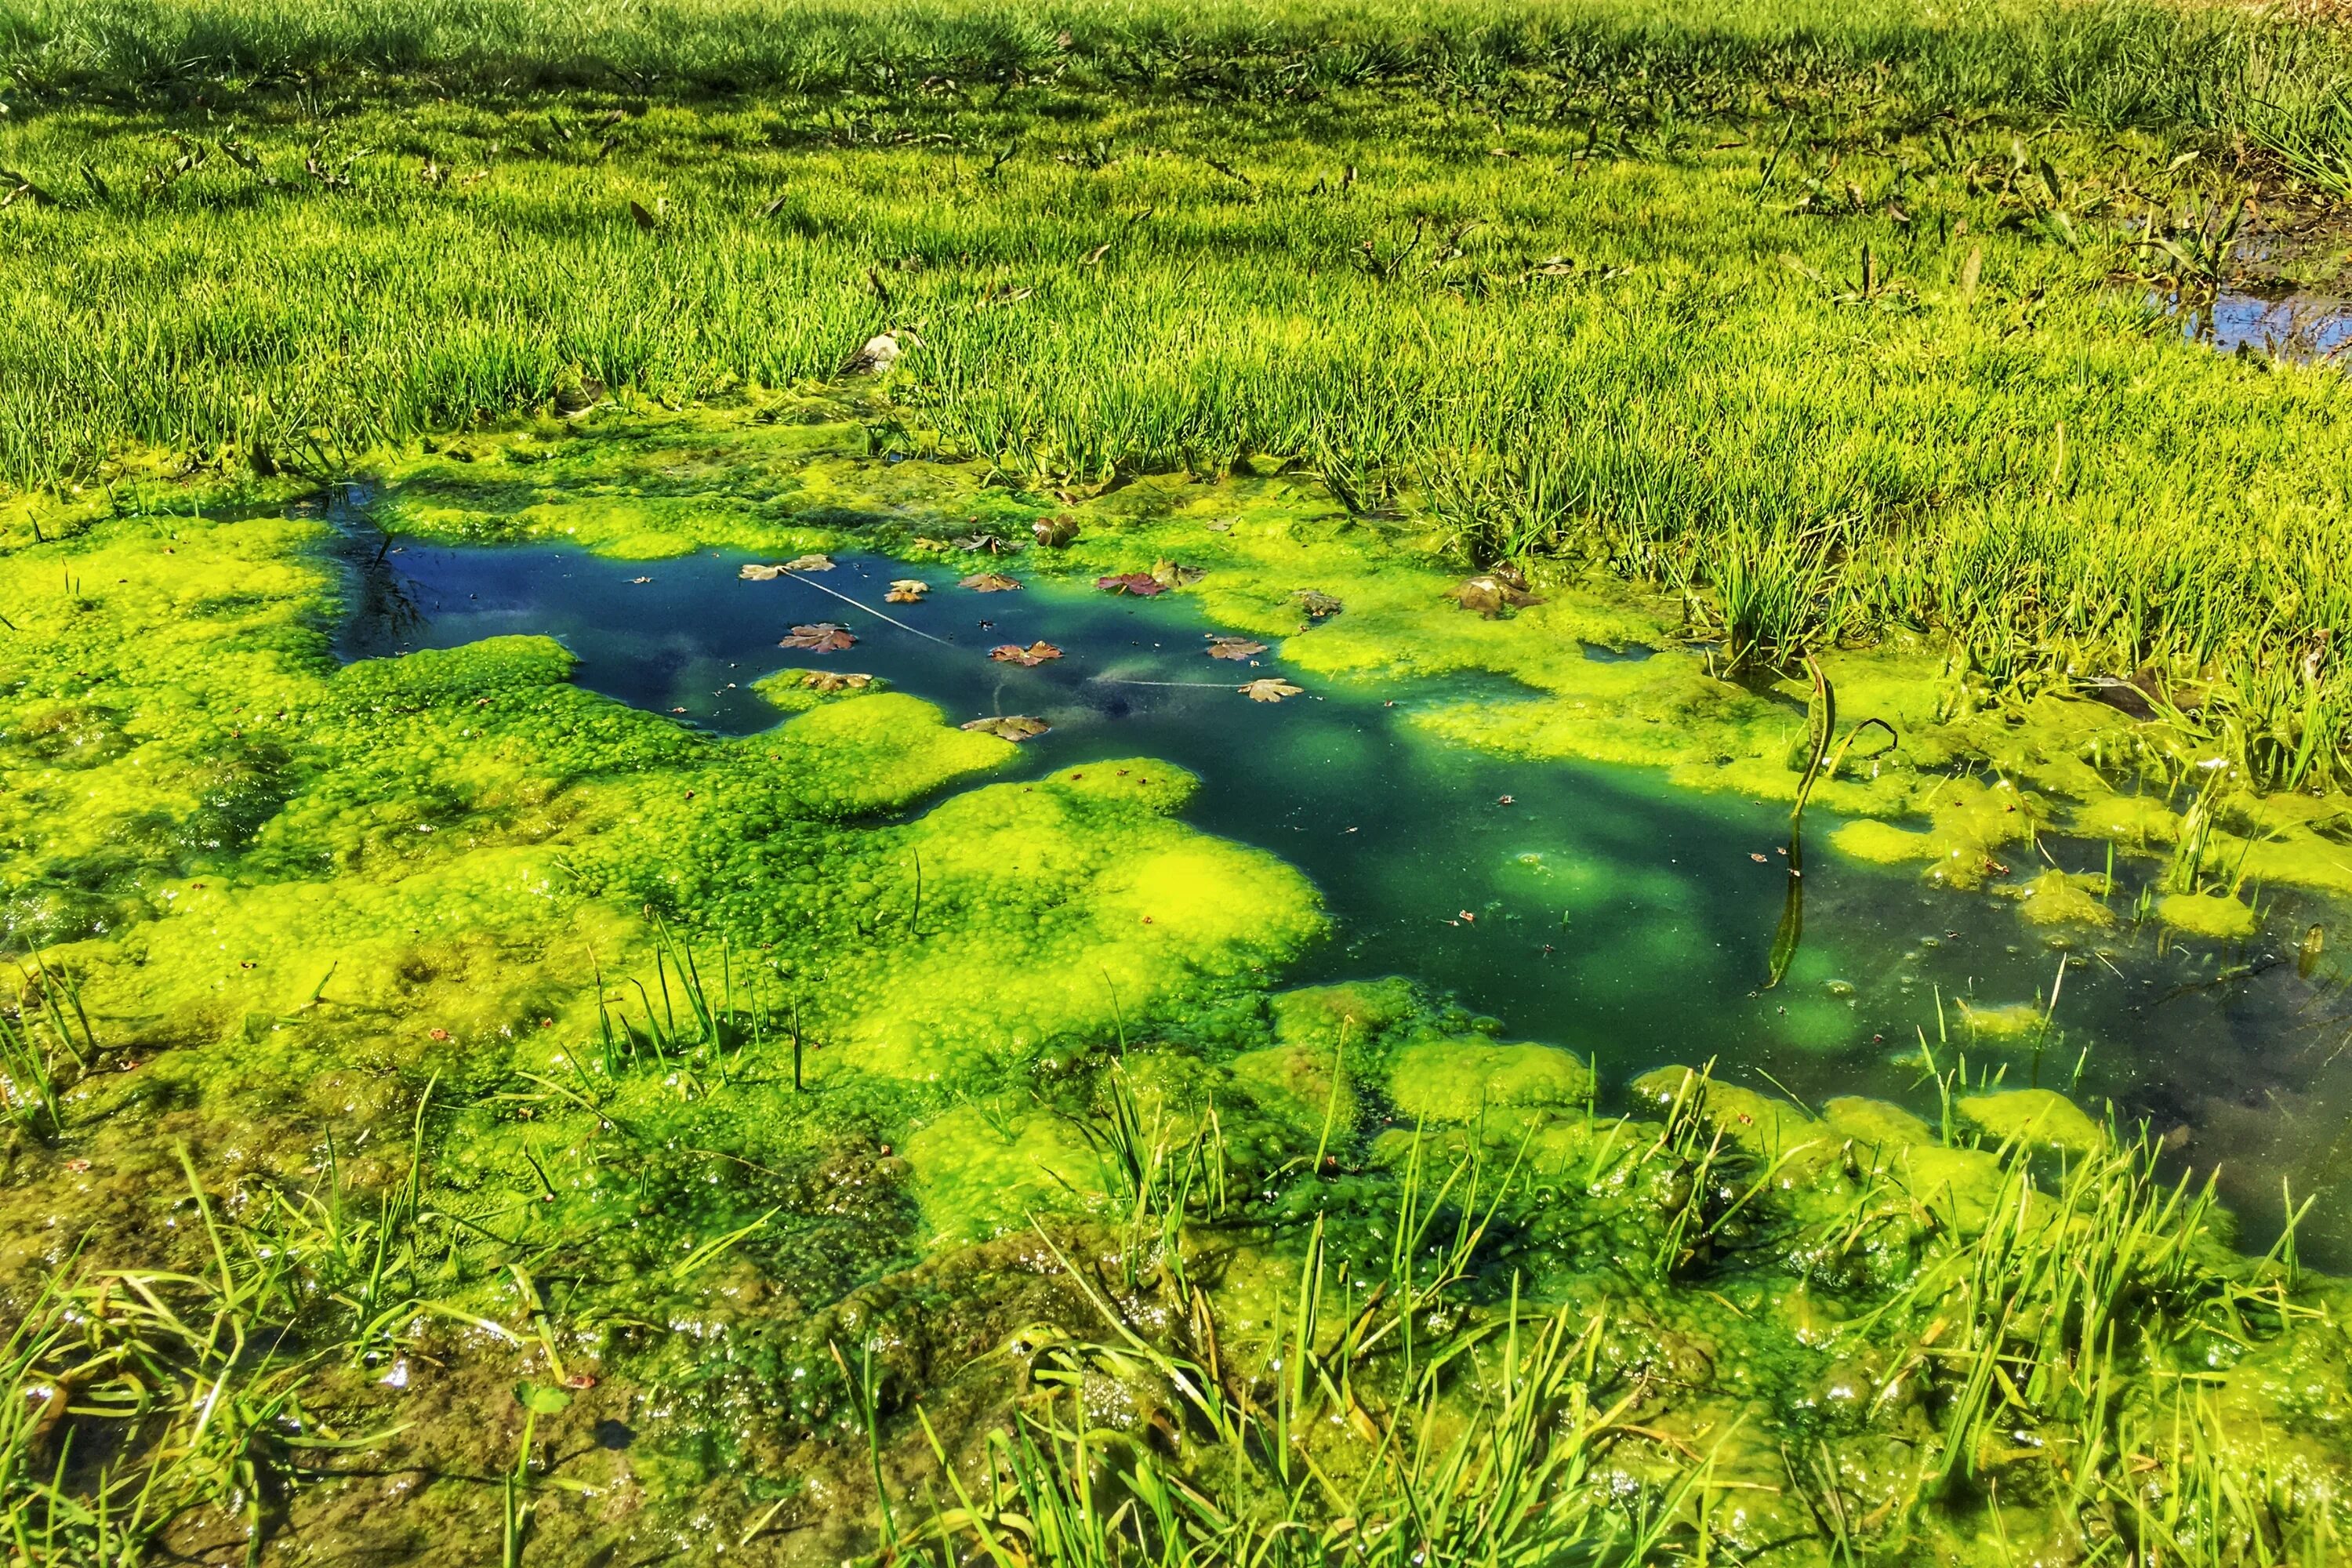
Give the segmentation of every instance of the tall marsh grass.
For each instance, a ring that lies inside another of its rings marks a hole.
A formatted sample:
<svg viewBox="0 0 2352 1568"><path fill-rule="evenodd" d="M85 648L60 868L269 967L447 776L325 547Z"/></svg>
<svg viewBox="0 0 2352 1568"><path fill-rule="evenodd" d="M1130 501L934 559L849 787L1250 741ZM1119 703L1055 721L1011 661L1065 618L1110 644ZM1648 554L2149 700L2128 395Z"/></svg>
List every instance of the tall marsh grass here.
<svg viewBox="0 0 2352 1568"><path fill-rule="evenodd" d="M2352 155L2352 42L2344 32L2234 7L1819 5L1749 0L1673 15L1624 0L1543 7L1476 0L1029 7L919 0L854 8L766 0L559 5L548 0L0 0L0 475L19 487L68 489L139 453L204 471L346 474L380 446L548 405L588 378L672 403L824 381L876 330L919 326L877 438L981 458L1017 482L1064 488L1276 455L1313 471L1360 510L1422 509L1475 559L1566 555L1680 590L1744 665L1901 625L1953 632L1974 677L2006 693L2154 669L2231 761L2272 786L2339 784L2352 764L2352 478L2337 372L2221 362L2181 343L2150 300L2211 283L2249 193L2339 200Z"/></svg>

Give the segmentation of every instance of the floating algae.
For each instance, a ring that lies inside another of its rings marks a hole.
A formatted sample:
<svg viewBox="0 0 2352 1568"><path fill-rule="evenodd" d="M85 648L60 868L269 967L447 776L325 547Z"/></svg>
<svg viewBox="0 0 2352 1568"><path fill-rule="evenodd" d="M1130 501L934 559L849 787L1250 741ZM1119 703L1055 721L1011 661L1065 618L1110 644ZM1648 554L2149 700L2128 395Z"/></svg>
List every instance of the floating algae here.
<svg viewBox="0 0 2352 1568"><path fill-rule="evenodd" d="M1304 1298L1336 1329L1368 1307L1360 1281L1449 1279L1441 1321L1490 1332L1518 1300L1590 1321L1593 1396L1639 1390L1602 1489L1654 1488L1719 1432L1714 1479L1746 1500L1707 1539L1746 1552L1810 1529L1785 1455L1837 1467L1843 1502L1945 1549L1979 1554L1990 1526L1922 1489L1918 1453L1964 1470L1988 1439L1951 1352L2031 1339L2040 1452L2146 1452L2153 1405L2063 1393L2086 1348L2031 1259L2082 1253L2075 1216L2148 1193L2129 1116L2218 1098L2239 1059L2160 1049L2258 998L2282 1013L2314 978L2142 928L2133 910L2178 831L2135 805L2110 836L2082 835L2075 755L1986 770L1962 720L1939 763L1882 762L1819 792L1833 852L1807 859L1808 936L1780 988L1758 989L1794 869L1782 854L1801 708L1713 677L1639 601L1557 586L1503 619L1428 604L1445 576L1368 554L1345 519L1282 480L1127 486L1054 552L962 549L949 537L1018 539L1045 509L942 464L864 492L820 431L738 444L722 424L651 422L614 457L572 434L470 437L467 456L415 455L361 504L207 521L127 513L0 568L24 641L8 647L8 929L91 1022L86 1068L59 1047L53 1130L22 1084L10 1261L46 1272L70 1249L206 1268L196 1234L154 1224L156 1194L186 1192L160 1122L258 1258L294 1247L329 1314L372 1289L285 1226L322 1181L370 1210L413 1182L422 1194L390 1287L459 1314L356 1345L331 1399L351 1431L384 1429L397 1409L505 1408L523 1375L566 1484L629 1489L654 1521L696 1499L832 1561L869 1545L875 1475L902 1500L938 1479L915 1407L957 1456L1022 1415L1018 1389L1069 1387L1151 1463L1185 1464L1188 1418L1163 1379L1101 1358L1095 1279L1147 1327L1213 1321L1224 1365L1267 1379ZM2334 1472L2339 1393L2284 1398L2277 1368L2342 1359L2321 1327L2218 1328L2244 1292L2332 1288L2222 1248L2226 1216L2195 1208L2154 1220L2186 1272L2123 1333ZM427 1419L396 1439L401 1464L478 1475L512 1464L516 1426ZM1251 704L1202 636L1248 634L1306 700ZM1969 1076L1923 1098L1917 1036L1943 992L1966 1034ZM890 584L983 554L1020 575L1021 594L885 596ZM2208 868L2330 819L2217 814ZM639 1529L545 1505L538 1549L583 1559ZM2046 1053L2118 1100L2120 1142L2073 1100L2021 1086ZM435 1487L409 1514L425 1540L484 1529L481 1498ZM1207 574L1148 600L1093 594L1083 584L1171 559ZM2053 967L2033 906L2102 951L2042 1001ZM825 618L849 626L855 660L775 647L783 628ZM740 567L824 551L837 599ZM1052 723L1023 746L960 726L1016 710ZM988 647L1047 638L1066 655L1033 668L988 661ZM1890 713L1909 701L1890 666L1847 687ZM1315 1426L1318 1464L1347 1472L1346 1417ZM2191 986L2148 1025L2133 1016L2155 981ZM1397 1237L1469 1237L1451 1267ZM2021 1318L1967 1293L1994 1266ZM1587 659L1579 643L1659 647L1643 661ZM1399 1228L1421 1201L1450 1205L1433 1229ZM1387 1412L1373 1358L1357 1397ZM338 591L363 608L331 636ZM42 589L58 559L84 586Z"/></svg>

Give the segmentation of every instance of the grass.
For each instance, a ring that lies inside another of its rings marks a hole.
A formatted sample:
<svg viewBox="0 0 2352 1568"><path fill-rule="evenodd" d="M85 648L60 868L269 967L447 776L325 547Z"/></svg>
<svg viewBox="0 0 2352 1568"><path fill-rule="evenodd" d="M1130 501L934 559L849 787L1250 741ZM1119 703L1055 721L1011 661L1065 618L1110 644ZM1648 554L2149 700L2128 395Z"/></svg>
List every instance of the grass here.
<svg viewBox="0 0 2352 1568"><path fill-rule="evenodd" d="M1034 487L1092 489L1146 470L1221 471L1266 454L1312 470L1363 510L1427 516L1475 560L1560 557L1686 591L1695 626L1753 664L1904 626L1947 628L1966 648L1965 677L2005 695L2145 671L2250 778L2276 788L2339 782L2351 740L2340 376L2213 361L2179 342L2150 300L2210 289L2254 195L2264 213L2336 199L2350 141L2339 34L2223 7L1981 8L1931 25L1907 10L1747 5L1672 22L1624 5L1546 12L1463 4L1168 15L1079 8L1044 20L972 5L767 9L755 31L722 4L620 11L500 3L401 8L20 5L0 26L16 79L0 159L22 182L0 229L16 289L0 313L0 473L33 492L89 485L126 465L341 476L391 444L573 397L590 382L680 401L823 380L876 331L919 330L871 414L877 444L974 457Z"/></svg>

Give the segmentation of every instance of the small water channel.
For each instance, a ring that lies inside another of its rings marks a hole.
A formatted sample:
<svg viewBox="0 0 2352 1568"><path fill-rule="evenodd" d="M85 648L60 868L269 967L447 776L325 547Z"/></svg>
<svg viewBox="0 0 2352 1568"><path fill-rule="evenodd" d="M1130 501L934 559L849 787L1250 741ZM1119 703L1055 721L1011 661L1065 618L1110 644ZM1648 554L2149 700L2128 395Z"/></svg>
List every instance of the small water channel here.
<svg viewBox="0 0 2352 1568"><path fill-rule="evenodd" d="M2222 353L2245 353L2305 363L2343 360L2352 349L2352 300L2300 293L2274 297L2241 291L2223 291L2209 303L2184 308L2179 313L2185 334Z"/></svg>
<svg viewBox="0 0 2352 1568"><path fill-rule="evenodd" d="M2178 1162L2221 1165L2251 1239L2275 1225L2283 1177L2300 1194L2333 1183L2302 1237L2314 1263L2352 1266L2352 1198L2344 1108L2352 1104L2352 1026L2335 967L2299 965L2278 942L2227 951L2125 930L2072 950L2053 1028L2040 1047L1971 1045L1962 1008L2045 1001L2061 959L2002 900L1953 892L1827 851L1828 813L1809 821L1802 946L1778 987L1766 985L1790 889L1785 807L1679 790L1643 769L1515 762L1431 742L1407 722L1416 703L1459 700L1475 684L1423 681L1387 690L1321 685L1278 705L1245 700L1240 681L1286 671L1271 653L1252 668L1202 657L1210 625L1182 595L1145 601L1032 579L1023 592L982 595L952 588L953 573L844 553L821 578L744 581L742 554L713 552L638 564L548 545L442 549L407 542L382 555L341 637L346 658L376 658L519 632L555 637L578 657L578 682L619 700L721 733L751 733L780 721L751 683L785 666L866 671L941 707L950 721L1024 712L1052 725L1024 747L1018 766L1035 773L1101 758L1147 755L1184 765L1203 780L1187 820L1281 856L1314 879L1333 917L1333 935L1284 977L1292 984L1402 973L1498 1019L1508 1037L1543 1039L1592 1057L1611 1084L1663 1062L1716 1061L1728 1078L1806 1099L1865 1092L1932 1110L1936 1096L1919 1064L1921 1038L2009 1065L2011 1085L2038 1081L2147 1121ZM909 630L840 602L816 584L877 606L889 579L914 574L935 584L926 602L888 608ZM855 647L822 656L777 647L793 624L830 620L851 627ZM1033 669L991 662L989 647L1042 638L1066 656ZM2095 869L2104 847L2044 838L2060 865ZM2269 929L2302 931L2290 908Z"/></svg>

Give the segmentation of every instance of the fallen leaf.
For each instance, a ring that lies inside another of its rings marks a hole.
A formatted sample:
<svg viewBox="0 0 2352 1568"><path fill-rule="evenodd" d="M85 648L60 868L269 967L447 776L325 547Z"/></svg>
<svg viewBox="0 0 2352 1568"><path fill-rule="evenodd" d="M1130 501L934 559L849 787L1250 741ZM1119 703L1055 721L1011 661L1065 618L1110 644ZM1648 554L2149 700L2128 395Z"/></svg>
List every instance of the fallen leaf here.
<svg viewBox="0 0 2352 1568"><path fill-rule="evenodd" d="M1543 600L1510 580L1507 575L1497 573L1471 577L1447 592L1447 596L1456 599L1463 608L1475 611L1488 618L1496 618L1507 609L1541 604Z"/></svg>
<svg viewBox="0 0 2352 1568"><path fill-rule="evenodd" d="M874 679L871 674L811 670L803 673L799 684L804 688L821 693L828 694L844 690L864 689L871 685Z"/></svg>
<svg viewBox="0 0 2352 1568"><path fill-rule="evenodd" d="M1295 594L1310 617L1319 619L1339 613L1343 607L1342 602L1336 597L1316 590L1297 590Z"/></svg>
<svg viewBox="0 0 2352 1568"><path fill-rule="evenodd" d="M967 552L982 552L992 554L1003 553L1019 549L1019 543L993 532L981 531L957 539L954 542L956 547Z"/></svg>
<svg viewBox="0 0 2352 1568"><path fill-rule="evenodd" d="M1265 645L1244 637L1213 634L1204 634L1209 644L1205 651L1210 658L1237 661L1245 660L1265 650Z"/></svg>
<svg viewBox="0 0 2352 1568"><path fill-rule="evenodd" d="M1751 860L1758 863L1767 863L1768 858L1765 854L1750 852Z"/></svg>
<svg viewBox="0 0 2352 1568"><path fill-rule="evenodd" d="M1180 564L1171 560L1162 559L1155 563L1150 574L1151 577L1164 587L1181 587L1199 581L1206 575L1205 569Z"/></svg>
<svg viewBox="0 0 2352 1568"><path fill-rule="evenodd" d="M829 556L823 554L803 554L783 564L781 570L784 572L802 573L827 572L834 569L834 563Z"/></svg>
<svg viewBox="0 0 2352 1568"><path fill-rule="evenodd" d="M775 565L753 563L745 564L740 569L739 577L743 580L762 582L773 580L782 574L782 568Z"/></svg>
<svg viewBox="0 0 2352 1568"><path fill-rule="evenodd" d="M641 575L629 580L633 585L639 585L651 583L653 579L646 575Z"/></svg>
<svg viewBox="0 0 2352 1568"><path fill-rule="evenodd" d="M830 652L846 649L856 640L845 626L835 623L824 622L793 626L791 635L781 640L779 647L818 652Z"/></svg>
<svg viewBox="0 0 2352 1568"><path fill-rule="evenodd" d="M1465 910L1457 911L1457 919L1464 923L1475 923L1475 917L1473 912Z"/></svg>
<svg viewBox="0 0 2352 1568"><path fill-rule="evenodd" d="M1031 526L1038 543L1050 548L1065 547L1078 537L1081 528L1076 518L1064 514L1054 518L1034 520Z"/></svg>
<svg viewBox="0 0 2352 1568"><path fill-rule="evenodd" d="M1149 574L1132 573L1099 577L1096 581L1096 587L1107 592L1148 597L1156 595L1164 591L1165 585Z"/></svg>
<svg viewBox="0 0 2352 1568"><path fill-rule="evenodd" d="M1041 720L1023 714L980 719L965 722L960 727L963 730L989 733L1005 740L1017 742L1045 732L1050 727Z"/></svg>
<svg viewBox="0 0 2352 1568"><path fill-rule="evenodd" d="M992 649L989 656L993 661L1018 664L1025 668L1034 668L1046 661L1062 658L1062 649L1040 640L1024 648L1017 645L1002 645Z"/></svg>
<svg viewBox="0 0 2352 1568"><path fill-rule="evenodd" d="M929 584L922 580L903 579L892 581L884 597L887 603L914 604L921 602L929 590Z"/></svg>
<svg viewBox="0 0 2352 1568"><path fill-rule="evenodd" d="M1509 805L1514 804L1516 798L1512 795L1507 794L1498 797L1497 805Z"/></svg>
<svg viewBox="0 0 2352 1568"><path fill-rule="evenodd" d="M1286 681L1275 678L1261 678L1235 689L1242 694L1255 701L1265 702L1277 702L1288 697L1302 694L1302 689Z"/></svg>
<svg viewBox="0 0 2352 1568"><path fill-rule="evenodd" d="M1008 576L993 573L981 573L961 579L959 585L977 592L991 593L1019 590L1022 585L1019 582Z"/></svg>

